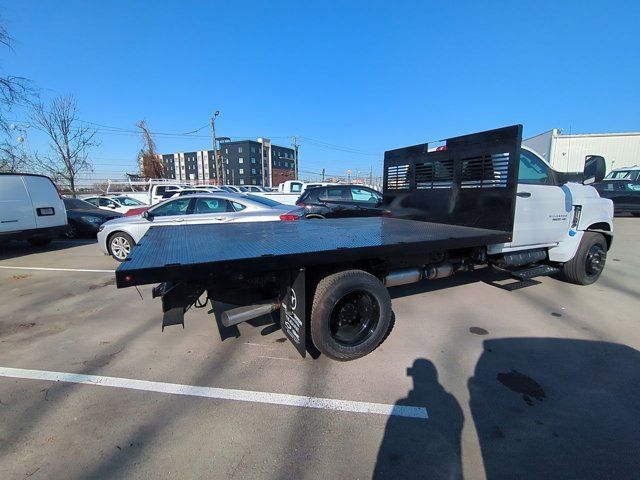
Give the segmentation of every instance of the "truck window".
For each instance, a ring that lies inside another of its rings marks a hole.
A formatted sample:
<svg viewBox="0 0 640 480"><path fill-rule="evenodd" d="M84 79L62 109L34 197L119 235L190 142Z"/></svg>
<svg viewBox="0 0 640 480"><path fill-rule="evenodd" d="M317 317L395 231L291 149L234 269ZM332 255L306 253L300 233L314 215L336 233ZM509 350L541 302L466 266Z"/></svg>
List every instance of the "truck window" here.
<svg viewBox="0 0 640 480"><path fill-rule="evenodd" d="M548 166L540 159L526 150L521 150L518 179L518 183L534 185L553 185L553 177Z"/></svg>

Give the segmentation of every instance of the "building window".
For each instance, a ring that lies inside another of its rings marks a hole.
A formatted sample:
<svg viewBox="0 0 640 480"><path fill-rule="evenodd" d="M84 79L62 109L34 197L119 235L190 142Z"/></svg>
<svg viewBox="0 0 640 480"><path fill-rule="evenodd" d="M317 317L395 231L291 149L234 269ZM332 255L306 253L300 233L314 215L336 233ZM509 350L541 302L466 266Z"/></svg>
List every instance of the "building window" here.
<svg viewBox="0 0 640 480"><path fill-rule="evenodd" d="M239 182L240 185L244 185L244 179L240 179Z"/></svg>
<svg viewBox="0 0 640 480"><path fill-rule="evenodd" d="M238 153L243 153L243 147L238 147Z"/></svg>
<svg viewBox="0 0 640 480"><path fill-rule="evenodd" d="M244 160L241 156L238 161L240 163L238 164L243 164L244 162Z"/></svg>
<svg viewBox="0 0 640 480"><path fill-rule="evenodd" d="M255 168L252 168L251 171L252 174L255 175L257 173Z"/></svg>
<svg viewBox="0 0 640 480"><path fill-rule="evenodd" d="M244 174L244 169L242 168L239 169L239 174L242 174L240 175Z"/></svg>
<svg viewBox="0 0 640 480"><path fill-rule="evenodd" d="M256 161L255 157L251 157L251 163L254 164L256 163Z"/></svg>
<svg viewBox="0 0 640 480"><path fill-rule="evenodd" d="M251 153L256 153L256 149L253 145L251 148Z"/></svg>
<svg viewBox="0 0 640 480"><path fill-rule="evenodd" d="M227 166L229 164L229 160L227 157L226 162Z"/></svg>
<svg viewBox="0 0 640 480"><path fill-rule="evenodd" d="M255 179L253 179L252 182L253 185L256 185L257 184L257 180Z"/></svg>
<svg viewBox="0 0 640 480"><path fill-rule="evenodd" d="M226 172L227 174L228 176L230 174L230 170L228 168Z"/></svg>
<svg viewBox="0 0 640 480"><path fill-rule="evenodd" d="M225 148L225 154L226 154L230 153L228 152L228 148Z"/></svg>

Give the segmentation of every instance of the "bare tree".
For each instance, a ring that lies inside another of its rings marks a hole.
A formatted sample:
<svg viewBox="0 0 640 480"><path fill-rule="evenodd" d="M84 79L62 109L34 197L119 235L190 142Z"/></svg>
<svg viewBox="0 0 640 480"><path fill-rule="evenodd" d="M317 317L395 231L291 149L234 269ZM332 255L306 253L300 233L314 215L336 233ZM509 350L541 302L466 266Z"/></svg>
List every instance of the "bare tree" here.
<svg viewBox="0 0 640 480"><path fill-rule="evenodd" d="M29 170L31 166L31 162L29 157L23 149L14 146L7 142L2 142L0 145L0 172L24 172Z"/></svg>
<svg viewBox="0 0 640 480"><path fill-rule="evenodd" d="M47 134L50 140L50 153L46 155L35 154L34 163L53 177L66 183L73 196L76 196L76 182L78 174L93 170L87 154L91 148L100 144L95 139L96 131L85 125L77 118L77 104L74 96L63 96L53 99L48 110L41 102L34 106L33 124L40 130Z"/></svg>
<svg viewBox="0 0 640 480"><path fill-rule="evenodd" d="M27 105L35 94L29 81L22 77L10 75L0 72L0 171L7 171L11 172L28 170L30 165L30 158L23 149L14 143L16 141L20 142L24 141L23 134L16 138L15 126L6 117L15 105ZM0 45L11 49L12 40L4 26L0 24Z"/></svg>
<svg viewBox="0 0 640 480"><path fill-rule="evenodd" d="M156 152L156 146L151 133L147 126L145 121L141 120L136 125L141 131L143 143L143 147L140 152L140 170L142 178L166 178L166 170L164 165L159 158Z"/></svg>

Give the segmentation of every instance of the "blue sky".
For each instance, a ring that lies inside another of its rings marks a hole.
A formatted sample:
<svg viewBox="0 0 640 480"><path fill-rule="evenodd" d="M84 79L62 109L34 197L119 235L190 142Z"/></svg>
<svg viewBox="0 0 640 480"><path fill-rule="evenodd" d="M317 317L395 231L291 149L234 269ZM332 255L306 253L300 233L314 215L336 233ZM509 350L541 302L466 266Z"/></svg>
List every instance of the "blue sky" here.
<svg viewBox="0 0 640 480"><path fill-rule="evenodd" d="M465 2L294 1L111 2L22 0L0 2L0 14L14 40L13 51L0 50L1 71L30 78L45 98L70 93L76 96L83 120L131 131L138 120L145 119L153 131L181 133L205 126L213 110L221 110L217 123L218 134L233 137L272 137L276 143L288 145L292 134L300 136L300 170L306 172L343 173L347 170L380 170L383 150L515 123L524 123L526 137L554 128L575 132L640 130L640 5L636 2L555 1ZM101 146L93 151L97 179L133 170L140 142L134 133L100 130ZM168 152L210 148L207 127L196 136L157 136L159 151ZM39 134L30 128L27 145L31 150L47 148ZM13 113L18 120L27 118L24 112Z"/></svg>

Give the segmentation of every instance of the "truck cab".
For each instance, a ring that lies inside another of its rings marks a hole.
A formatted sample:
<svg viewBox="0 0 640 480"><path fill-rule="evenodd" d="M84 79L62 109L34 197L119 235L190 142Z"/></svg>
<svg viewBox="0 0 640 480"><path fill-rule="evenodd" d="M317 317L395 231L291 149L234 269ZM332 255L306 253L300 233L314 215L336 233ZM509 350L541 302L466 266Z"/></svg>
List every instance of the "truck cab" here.
<svg viewBox="0 0 640 480"><path fill-rule="evenodd" d="M600 180L604 172L599 173L600 178L590 177L581 182L575 181L583 175L557 172L534 151L522 145L520 157L512 242L488 246L488 255L496 255L512 252L535 251L546 253L550 262L565 263L574 257L586 232L597 232L603 235L609 248L611 244L613 232L613 203L608 199L601 198L596 189L588 184Z"/></svg>

